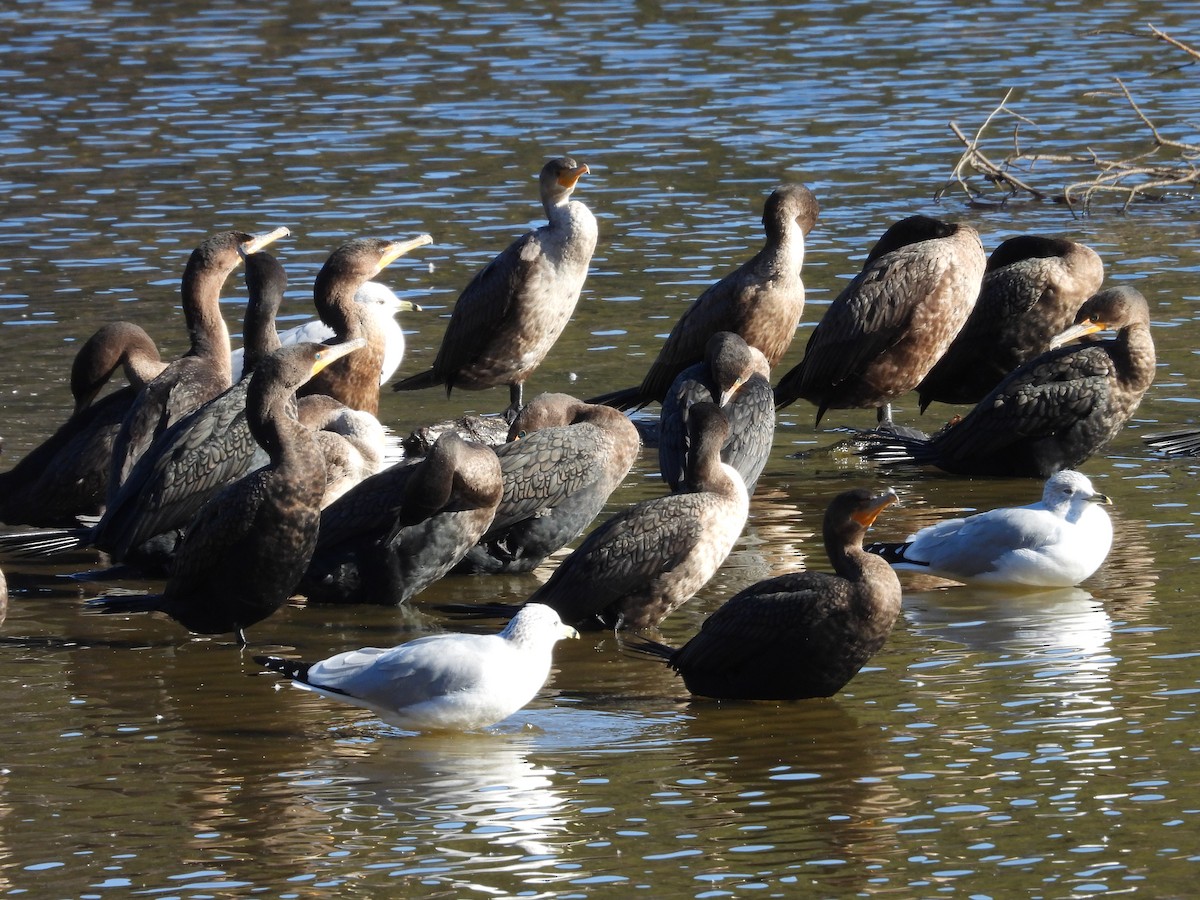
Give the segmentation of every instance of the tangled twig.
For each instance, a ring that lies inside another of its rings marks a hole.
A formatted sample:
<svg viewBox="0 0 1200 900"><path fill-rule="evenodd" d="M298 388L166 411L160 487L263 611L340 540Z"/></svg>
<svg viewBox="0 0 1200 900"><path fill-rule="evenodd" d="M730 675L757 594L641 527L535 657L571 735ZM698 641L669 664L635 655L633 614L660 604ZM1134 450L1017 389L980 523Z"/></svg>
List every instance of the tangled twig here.
<svg viewBox="0 0 1200 900"><path fill-rule="evenodd" d="M955 186L961 189L971 203L1006 202L1019 195L1038 200L1049 199L1067 204L1072 210L1090 211L1092 200L1100 193L1117 193L1124 196L1123 212L1139 199L1164 200L1171 192L1200 185L1200 145L1167 138L1139 105L1124 82L1116 77L1117 87L1136 117L1150 133L1151 144L1148 149L1120 158L1112 158L1089 148L1084 153L1062 154L1043 154L1024 150L1020 143L1020 126L1035 124L1008 106L1012 90L988 116L971 139L952 120L948 126L965 148L948 181L937 191L935 198L940 199ZM1091 178L1077 178L1055 192L1035 187L1017 173L1029 176L1037 163L1066 164L1093 169ZM981 146L983 135L996 118L1002 114L1015 119L1012 149L999 164L985 154ZM1149 29L1153 36L1200 61L1200 52L1151 25ZM1003 188L1004 195L997 201L971 181L973 175L981 175L987 185Z"/></svg>

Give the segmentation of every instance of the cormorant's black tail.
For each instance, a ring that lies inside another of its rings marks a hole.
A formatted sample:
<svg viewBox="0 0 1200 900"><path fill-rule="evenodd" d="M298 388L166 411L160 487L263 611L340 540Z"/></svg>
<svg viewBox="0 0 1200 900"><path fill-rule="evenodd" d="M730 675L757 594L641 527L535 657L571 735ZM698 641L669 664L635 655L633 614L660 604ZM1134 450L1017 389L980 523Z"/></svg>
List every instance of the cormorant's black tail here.
<svg viewBox="0 0 1200 900"><path fill-rule="evenodd" d="M1149 448L1167 457L1190 456L1200 455L1200 429L1194 428L1180 431L1155 433L1143 436L1143 440Z"/></svg>
<svg viewBox="0 0 1200 900"><path fill-rule="evenodd" d="M307 683L307 677L311 664L296 660L292 660L274 656L261 655L253 657L256 663L266 668L279 673L291 679Z"/></svg>
<svg viewBox="0 0 1200 900"><path fill-rule="evenodd" d="M18 556L49 556L75 549L88 544L92 533L91 528L79 528L49 529L26 532L20 532L0 535L0 547Z"/></svg>
<svg viewBox="0 0 1200 900"><path fill-rule="evenodd" d="M413 375L396 382L392 386L394 391L406 391L423 389L440 385L443 383L442 379L435 376L434 370L431 369L424 372Z"/></svg>
<svg viewBox="0 0 1200 900"><path fill-rule="evenodd" d="M519 604L493 603L474 604L458 603L460 604L443 604L435 607L438 611L444 613L454 620L492 619L497 618L511 619L523 606Z"/></svg>
<svg viewBox="0 0 1200 900"><path fill-rule="evenodd" d="M626 639L621 641L622 648L640 656L657 659L668 663L676 652L676 648L641 636L633 639Z"/></svg>
<svg viewBox="0 0 1200 900"><path fill-rule="evenodd" d="M853 432L854 449L859 456L884 466L921 464L936 458L936 452L931 449L930 438L914 430L904 429L900 430L857 430Z"/></svg>
<svg viewBox="0 0 1200 900"><path fill-rule="evenodd" d="M92 599L87 602L88 608L103 614L114 614L137 613L161 611L162 594L107 594Z"/></svg>
<svg viewBox="0 0 1200 900"><path fill-rule="evenodd" d="M609 406L624 411L638 410L652 402L652 398L644 396L640 386L609 392L585 401L591 404Z"/></svg>

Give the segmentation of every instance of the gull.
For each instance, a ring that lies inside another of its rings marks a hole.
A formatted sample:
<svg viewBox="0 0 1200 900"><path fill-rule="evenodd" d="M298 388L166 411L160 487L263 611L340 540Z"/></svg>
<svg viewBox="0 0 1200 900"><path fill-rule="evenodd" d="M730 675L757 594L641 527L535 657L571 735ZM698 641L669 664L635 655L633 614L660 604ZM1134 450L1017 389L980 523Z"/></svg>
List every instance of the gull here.
<svg viewBox="0 0 1200 900"><path fill-rule="evenodd" d="M944 521L919 530L904 542L870 544L866 549L885 558L898 571L918 571L959 582L1021 587L1070 587L1091 576L1104 561L1112 545L1113 529L1108 513L1102 508L1112 500L1095 490L1087 477L1074 470L1062 470L1048 479L1040 502L1021 507L994 509L971 516Z"/></svg>
<svg viewBox="0 0 1200 900"><path fill-rule="evenodd" d="M255 656L256 663L292 678L294 686L376 712L387 722L409 731L471 730L492 725L517 712L532 700L549 676L552 646L562 638L579 638L575 629L564 624L553 609L540 603L524 606L500 633L489 635L446 633L428 635L391 648L367 648L341 653L312 664L271 656Z"/></svg>
<svg viewBox="0 0 1200 900"><path fill-rule="evenodd" d="M409 300L400 298L387 286L375 281L366 281L358 289L353 299L375 320L377 327L387 336L379 384L385 384L394 374L403 360L405 348L405 340L402 327L395 317L401 311L421 311L421 307ZM278 333L279 341L283 346L307 342L324 343L335 338L335 330L318 318ZM240 380L243 370L244 348L236 348L231 352L232 379L235 384Z"/></svg>

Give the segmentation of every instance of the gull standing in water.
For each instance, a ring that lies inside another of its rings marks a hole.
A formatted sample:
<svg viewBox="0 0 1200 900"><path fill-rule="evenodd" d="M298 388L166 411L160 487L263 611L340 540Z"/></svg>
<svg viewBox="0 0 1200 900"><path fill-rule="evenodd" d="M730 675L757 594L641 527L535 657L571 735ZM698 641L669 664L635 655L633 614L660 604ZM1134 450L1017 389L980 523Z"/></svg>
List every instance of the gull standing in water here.
<svg viewBox="0 0 1200 900"><path fill-rule="evenodd" d="M387 722L407 730L472 730L498 723L530 703L549 677L553 645L562 638L579 638L575 629L563 624L556 612L546 605L532 604L523 607L498 635L443 633L425 636L391 648L367 648L338 654L311 665L272 656L255 657L257 663L291 678L297 687L378 713Z"/></svg>
<svg viewBox="0 0 1200 900"><path fill-rule="evenodd" d="M1103 563L1111 547L1113 536L1112 520L1102 506L1112 504L1106 495L1096 491L1088 478L1075 470L1063 470L1047 479L1041 501L1024 507L994 509L963 518L951 519L923 528L900 543L872 543L866 549L883 557L897 570L921 572L959 582L1018 587L1072 587L1092 575Z"/></svg>
<svg viewBox="0 0 1200 900"><path fill-rule="evenodd" d="M396 317L401 311L420 312L421 306L398 296L387 286L375 281L367 281L360 286L353 299L374 323L371 330L384 336L384 349L379 384L384 384L393 376L403 360L405 345L403 329ZM332 327L318 318L279 332L278 339L281 346L307 342L323 343L337 339ZM244 370L244 348L234 348L231 357L233 382L240 381Z"/></svg>

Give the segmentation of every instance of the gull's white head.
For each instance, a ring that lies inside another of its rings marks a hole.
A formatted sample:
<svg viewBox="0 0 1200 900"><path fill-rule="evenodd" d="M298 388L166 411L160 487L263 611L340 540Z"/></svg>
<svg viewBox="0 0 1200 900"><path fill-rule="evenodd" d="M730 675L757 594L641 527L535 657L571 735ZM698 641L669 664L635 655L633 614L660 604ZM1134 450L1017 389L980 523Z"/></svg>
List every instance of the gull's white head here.
<svg viewBox="0 0 1200 900"><path fill-rule="evenodd" d="M1062 470L1049 478L1045 485L1042 501L1046 507L1062 517L1075 522L1092 504L1111 505L1111 500L1107 495L1097 492L1087 477L1075 470Z"/></svg>
<svg viewBox="0 0 1200 900"><path fill-rule="evenodd" d="M514 642L526 643L531 642L552 644L563 638L579 638L578 632L574 628L563 623L555 610L544 603L527 604L521 608L500 635Z"/></svg>

